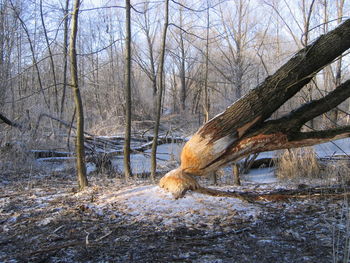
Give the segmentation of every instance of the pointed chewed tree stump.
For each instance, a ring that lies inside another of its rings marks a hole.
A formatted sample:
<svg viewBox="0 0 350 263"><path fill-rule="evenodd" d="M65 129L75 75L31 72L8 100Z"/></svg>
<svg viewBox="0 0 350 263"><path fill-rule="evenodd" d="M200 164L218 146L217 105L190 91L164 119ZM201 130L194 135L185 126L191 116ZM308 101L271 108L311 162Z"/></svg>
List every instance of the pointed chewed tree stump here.
<svg viewBox="0 0 350 263"><path fill-rule="evenodd" d="M183 197L187 190L204 191L202 187L197 183L195 177L209 174L227 163L238 160L250 154L259 152L298 147L308 146L350 136L350 126L346 126L327 130L307 132L302 132L301 128L305 123L337 106L350 96L350 80L346 81L324 97L303 105L286 115L276 120L269 120L270 116L282 105L308 83L324 67L332 62L350 47L350 18L332 31L318 38L315 42L301 50L271 76L267 77L265 81L226 109L226 110L209 121L200 128L185 145L181 154L181 163L180 167L166 174L160 181L160 186L173 194L175 198Z"/></svg>

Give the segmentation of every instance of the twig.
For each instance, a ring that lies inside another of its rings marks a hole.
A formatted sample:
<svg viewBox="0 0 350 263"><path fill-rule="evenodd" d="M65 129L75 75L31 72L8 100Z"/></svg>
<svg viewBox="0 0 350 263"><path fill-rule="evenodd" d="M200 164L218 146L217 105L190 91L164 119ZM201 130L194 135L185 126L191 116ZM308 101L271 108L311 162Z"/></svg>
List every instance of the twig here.
<svg viewBox="0 0 350 263"><path fill-rule="evenodd" d="M64 227L62 224L61 226L57 228L52 232L55 233Z"/></svg>
<svg viewBox="0 0 350 263"><path fill-rule="evenodd" d="M9 194L1 195L0 198L4 198L16 196L19 196L19 194L17 193L13 194Z"/></svg>
<svg viewBox="0 0 350 263"><path fill-rule="evenodd" d="M113 231L111 231L101 237L97 239L95 239L95 242L98 242L107 237L113 233Z"/></svg>
<svg viewBox="0 0 350 263"><path fill-rule="evenodd" d="M88 246L89 244L89 237L90 233L86 231L84 232L87 234L85 238L85 245Z"/></svg>

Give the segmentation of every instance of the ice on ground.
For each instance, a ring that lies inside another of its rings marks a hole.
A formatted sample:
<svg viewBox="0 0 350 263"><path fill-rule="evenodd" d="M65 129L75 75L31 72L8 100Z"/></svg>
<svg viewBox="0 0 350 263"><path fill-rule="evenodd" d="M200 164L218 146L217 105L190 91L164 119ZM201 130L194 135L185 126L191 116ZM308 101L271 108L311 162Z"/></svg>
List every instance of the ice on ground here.
<svg viewBox="0 0 350 263"><path fill-rule="evenodd" d="M107 208L115 207L124 214L134 220L139 221L155 222L165 226L179 226L183 225L188 227L195 226L206 226L213 227L216 225L224 226L230 222L232 223L232 219L236 217L248 219L254 219L259 213L259 209L253 205L232 197L215 197L201 194L194 192L190 192L186 193L185 197L175 200L172 195L159 187L152 185L146 186L138 186L128 187L114 193L109 192L99 196L95 209L99 210Z"/></svg>
<svg viewBox="0 0 350 263"><path fill-rule="evenodd" d="M349 155L350 153L350 139L346 138L347 139L341 139L321 144L316 145L314 146L315 150L319 157L324 157L336 155Z"/></svg>
<svg viewBox="0 0 350 263"><path fill-rule="evenodd" d="M52 217L48 217L46 218L45 218L37 223L38 226L45 226L49 224L50 223L56 219Z"/></svg>
<svg viewBox="0 0 350 263"><path fill-rule="evenodd" d="M260 168L258 169L254 169L250 170L248 174L246 174L242 175L242 179L246 180L247 181L258 183L276 183L278 180L276 176L275 175L274 168Z"/></svg>

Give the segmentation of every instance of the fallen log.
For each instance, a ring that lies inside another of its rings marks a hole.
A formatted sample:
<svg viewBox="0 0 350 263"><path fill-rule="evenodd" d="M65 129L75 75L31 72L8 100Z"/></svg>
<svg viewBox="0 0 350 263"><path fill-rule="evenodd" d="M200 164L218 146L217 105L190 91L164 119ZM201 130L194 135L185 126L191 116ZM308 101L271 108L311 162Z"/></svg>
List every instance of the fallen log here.
<svg viewBox="0 0 350 263"><path fill-rule="evenodd" d="M333 30L319 37L316 41L302 49L297 53L271 76L253 90L230 106L223 112L210 120L199 129L184 146L181 155L181 163L180 167L166 174L160 181L159 185L173 193L175 198L181 197L189 190L201 189L194 177L209 174L225 164L239 160L250 154L267 151L308 146L350 136L350 126L341 127L327 130L303 132L301 127L307 122L337 106L350 96L350 80L346 81L322 98L303 105L278 119L273 120L269 119L275 111L305 86L324 67L333 61L350 47L350 18Z"/></svg>
<svg viewBox="0 0 350 263"><path fill-rule="evenodd" d="M34 158L38 159L42 158L59 157L67 157L75 155L71 152L67 152L51 150L30 150L29 152L34 155Z"/></svg>
<svg viewBox="0 0 350 263"><path fill-rule="evenodd" d="M279 189L269 192L265 191L261 192L249 192L227 191L223 191L214 189L210 189L201 187L193 191L217 197L231 197L240 199L246 201L250 202L265 201L283 201L291 199L306 198L317 197L322 198L326 198L332 196L343 196L345 195L350 196L350 186L339 185L335 186L326 187L322 186L312 187L306 187L302 186L297 189Z"/></svg>
<svg viewBox="0 0 350 263"><path fill-rule="evenodd" d="M97 152L110 153L116 155L123 155L124 137L114 136L109 137L103 136L104 137L96 136L85 136L85 146L87 149L87 151ZM132 137L131 153L143 152L149 149L151 149L152 145L153 136L149 135L148 136L138 137ZM160 136L158 139L158 145L170 143L178 143L187 141L186 138L165 136ZM144 144L138 145L133 142L145 142Z"/></svg>

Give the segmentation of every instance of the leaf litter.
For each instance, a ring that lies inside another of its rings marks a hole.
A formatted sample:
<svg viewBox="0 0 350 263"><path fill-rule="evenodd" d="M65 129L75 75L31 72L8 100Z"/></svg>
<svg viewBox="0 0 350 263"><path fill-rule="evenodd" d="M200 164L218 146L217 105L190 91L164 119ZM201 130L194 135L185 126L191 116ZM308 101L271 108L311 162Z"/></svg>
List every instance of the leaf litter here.
<svg viewBox="0 0 350 263"><path fill-rule="evenodd" d="M192 192L188 192L184 198L176 200L157 186L142 181L126 184L115 178L93 176L89 178L91 186L87 190L77 193L74 175L64 174L33 176L29 174L1 174L2 189L0 196L0 262L317 262L328 262L343 259L348 233L349 213L347 195L334 197L305 198L280 202L269 202L251 203L228 197L214 197ZM290 188L298 187L294 185L246 183L234 190L266 193L280 187ZM217 189L230 190L233 186L217 187Z"/></svg>

